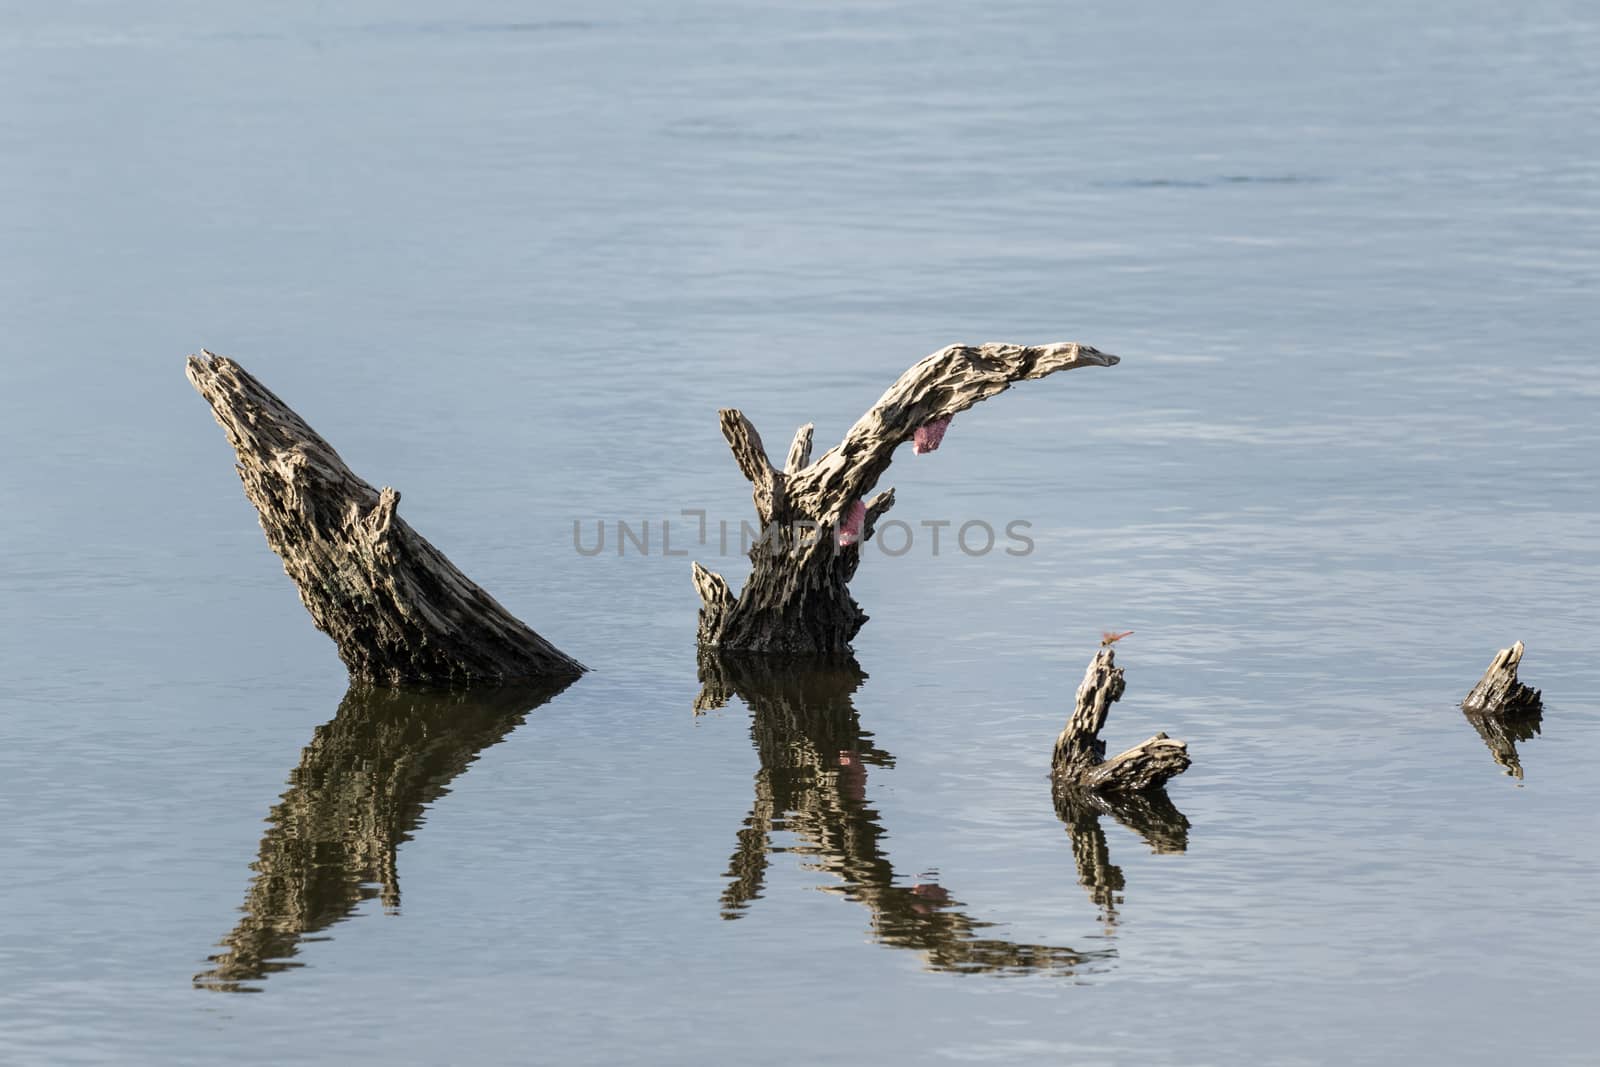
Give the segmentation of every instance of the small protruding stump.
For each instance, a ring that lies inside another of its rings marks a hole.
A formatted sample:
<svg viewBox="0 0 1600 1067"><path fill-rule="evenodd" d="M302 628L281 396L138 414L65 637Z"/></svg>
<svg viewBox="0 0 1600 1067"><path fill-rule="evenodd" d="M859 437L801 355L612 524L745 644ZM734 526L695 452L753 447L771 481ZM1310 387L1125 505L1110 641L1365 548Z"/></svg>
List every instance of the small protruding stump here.
<svg viewBox="0 0 1600 1067"><path fill-rule="evenodd" d="M1540 691L1522 684L1518 676L1518 671L1525 649L1520 639L1509 648L1501 650L1493 660L1482 678L1462 702L1463 710L1493 714L1524 713L1539 709L1542 704Z"/></svg>
<svg viewBox="0 0 1600 1067"><path fill-rule="evenodd" d="M1190 766L1186 743L1160 732L1144 742L1107 760L1105 743L1098 737L1112 705L1121 697L1125 689L1124 671L1116 666L1114 650L1109 646L1101 648L1089 665L1079 689L1071 718L1057 739L1052 760L1053 779L1057 789L1074 789L1111 794L1132 794L1157 789Z"/></svg>
<svg viewBox="0 0 1600 1067"><path fill-rule="evenodd" d="M504 609L396 513L401 494L389 487L379 491L353 473L330 445L271 391L231 359L206 353L188 358L187 377L209 404L237 454L237 470L272 550L280 557L316 627L332 637L354 683L451 685L573 679L586 670Z"/></svg>

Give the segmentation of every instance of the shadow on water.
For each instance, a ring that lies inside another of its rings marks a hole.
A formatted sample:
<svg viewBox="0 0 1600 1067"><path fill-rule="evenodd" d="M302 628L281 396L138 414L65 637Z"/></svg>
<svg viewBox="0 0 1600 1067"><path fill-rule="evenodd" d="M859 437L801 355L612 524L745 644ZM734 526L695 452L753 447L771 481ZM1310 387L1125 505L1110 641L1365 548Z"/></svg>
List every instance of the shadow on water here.
<svg viewBox="0 0 1600 1067"><path fill-rule="evenodd" d="M398 909L400 898L395 852L423 820L423 812L484 750L505 738L531 712L571 684L564 682L450 693L351 687L332 720L317 729L289 778L289 788L270 813L240 923L219 943L224 951L209 958L213 968L194 977L197 987L234 992L257 992L251 984L295 966L300 942L348 917L363 901L378 898L387 912Z"/></svg>
<svg viewBox="0 0 1600 1067"><path fill-rule="evenodd" d="M944 888L932 882L896 884L895 872L884 850L885 832L866 797L868 767L893 767L893 756L872 744L872 735L861 728L852 697L866 676L852 657L794 662L701 650L699 668L702 691L695 703L696 713L719 708L735 695L747 705L752 716L751 733L760 761L751 811L740 831L721 902L723 918L736 919L761 895L771 855L787 851L801 855L808 867L832 874L841 884L827 889L865 905L871 912L872 935L879 943L922 953L930 970L949 972L1015 974L1041 972L1068 976L1113 954L1109 952L1080 952L1067 948L1016 943L981 935L991 924L969 917ZM775 844L773 835L786 832L800 842L792 847Z"/></svg>
<svg viewBox="0 0 1600 1067"><path fill-rule="evenodd" d="M1503 712L1490 712L1462 709L1465 717L1483 740L1496 764L1504 768L1504 773L1520 781L1525 777L1517 744L1530 740L1540 733L1542 724L1542 706L1536 702L1531 706Z"/></svg>
<svg viewBox="0 0 1600 1067"><path fill-rule="evenodd" d="M1056 789L1055 798L1056 812L1066 825L1080 884L1086 889L1108 929L1115 926L1125 884L1122 870L1111 862L1107 838L1099 820L1106 814L1140 837L1156 854L1180 854L1187 850L1190 823L1163 790L1126 796L1109 796L1076 790Z"/></svg>

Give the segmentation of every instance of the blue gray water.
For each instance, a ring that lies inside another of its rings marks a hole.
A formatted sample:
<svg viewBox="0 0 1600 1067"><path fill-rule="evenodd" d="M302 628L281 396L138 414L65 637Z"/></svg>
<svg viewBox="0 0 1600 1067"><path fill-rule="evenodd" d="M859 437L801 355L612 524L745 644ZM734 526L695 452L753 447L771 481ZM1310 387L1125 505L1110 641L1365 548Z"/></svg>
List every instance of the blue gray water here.
<svg viewBox="0 0 1600 1067"><path fill-rule="evenodd" d="M1600 861L1593 754L1600 739L1597 297L1600 277L1600 13L1578 0L1515 4L740 3L127 5L7 5L0 26L0 643L0 1060L23 1063L1046 1061L1160 1064L1593 1063ZM719 436L714 409L737 404L775 442L809 419L831 443L904 367L948 342L1082 340L1124 360L1025 385L956 419L941 451L893 467L901 519L1032 523L1031 555L869 551L853 588L870 615L852 675L741 680L701 715L687 560L573 552L572 521L749 516L748 493ZM403 490L402 513L515 612L595 671L559 695L390 704L356 696L261 538L220 431L182 377L182 356L203 346L236 357L305 415L367 479ZM1130 687L1107 728L1113 747L1162 729L1189 741L1195 764L1144 821L1054 811L1044 770L1082 669L1103 628L1135 630L1120 648ZM1546 712L1510 777L1455 706L1497 649L1520 637ZM414 748L372 742L387 714L416 731Z"/></svg>

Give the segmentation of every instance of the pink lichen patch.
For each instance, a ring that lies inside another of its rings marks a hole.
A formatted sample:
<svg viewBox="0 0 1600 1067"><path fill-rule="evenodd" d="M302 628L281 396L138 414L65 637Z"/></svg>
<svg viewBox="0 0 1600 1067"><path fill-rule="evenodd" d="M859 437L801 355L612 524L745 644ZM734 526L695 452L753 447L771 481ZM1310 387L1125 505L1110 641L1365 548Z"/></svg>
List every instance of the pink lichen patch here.
<svg viewBox="0 0 1600 1067"><path fill-rule="evenodd" d="M914 453L919 455L936 451L940 445L953 416L946 416L919 426L914 432L913 447Z"/></svg>
<svg viewBox="0 0 1600 1067"><path fill-rule="evenodd" d="M840 523L837 534L837 541L840 548L856 544L860 540L867 510L863 501L858 498L847 510Z"/></svg>

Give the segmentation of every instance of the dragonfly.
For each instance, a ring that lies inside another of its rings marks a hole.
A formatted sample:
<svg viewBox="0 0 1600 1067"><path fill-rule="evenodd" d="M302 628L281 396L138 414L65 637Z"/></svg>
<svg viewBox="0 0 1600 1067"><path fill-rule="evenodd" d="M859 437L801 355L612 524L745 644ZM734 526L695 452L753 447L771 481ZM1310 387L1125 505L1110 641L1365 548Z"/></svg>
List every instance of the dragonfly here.
<svg viewBox="0 0 1600 1067"><path fill-rule="evenodd" d="M1135 633L1131 630L1122 632L1106 631L1102 633L1101 647L1109 647L1119 641Z"/></svg>

